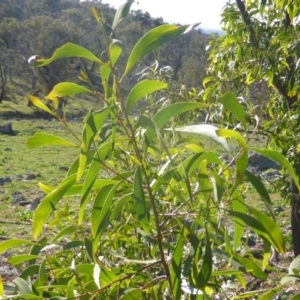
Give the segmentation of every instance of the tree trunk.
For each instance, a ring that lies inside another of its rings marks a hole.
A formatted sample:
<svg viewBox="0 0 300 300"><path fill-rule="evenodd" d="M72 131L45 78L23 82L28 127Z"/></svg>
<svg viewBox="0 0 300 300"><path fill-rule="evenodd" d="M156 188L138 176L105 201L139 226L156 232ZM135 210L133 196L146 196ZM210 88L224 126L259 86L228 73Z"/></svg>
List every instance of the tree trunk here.
<svg viewBox="0 0 300 300"><path fill-rule="evenodd" d="M292 237L292 241L294 252L294 257L300 255L300 192L297 187L293 180L291 183L291 223ZM296 163L294 164L294 168L299 178L300 168L300 155L298 154L296 158Z"/></svg>

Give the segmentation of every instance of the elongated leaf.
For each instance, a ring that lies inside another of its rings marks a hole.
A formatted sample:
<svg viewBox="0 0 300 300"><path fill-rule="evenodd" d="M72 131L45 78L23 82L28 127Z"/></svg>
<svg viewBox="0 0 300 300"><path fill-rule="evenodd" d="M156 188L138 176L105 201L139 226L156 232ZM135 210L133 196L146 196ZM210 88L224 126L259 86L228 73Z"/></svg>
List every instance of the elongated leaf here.
<svg viewBox="0 0 300 300"><path fill-rule="evenodd" d="M209 235L208 231L206 229L206 237L205 252L203 258L203 262L201 268L201 269L197 277L197 287L201 289L205 287L207 284L212 272L213 265L212 258L212 254L210 242Z"/></svg>
<svg viewBox="0 0 300 300"><path fill-rule="evenodd" d="M122 43L118 40L113 39L109 47L109 51L110 55L111 65L114 66L114 65L117 61L121 54L123 49L123 47Z"/></svg>
<svg viewBox="0 0 300 300"><path fill-rule="evenodd" d="M262 269L265 270L269 263L271 255L271 247L270 242L269 244L266 240L264 243L264 253L262 265Z"/></svg>
<svg viewBox="0 0 300 300"><path fill-rule="evenodd" d="M68 82L63 82L54 86L54 87L50 93L45 97L45 99L50 100L58 100L58 97L69 96L78 94L82 93L86 93L88 94L93 93L92 91L80 85L74 83Z"/></svg>
<svg viewBox="0 0 300 300"><path fill-rule="evenodd" d="M140 167L137 167L134 177L133 194L133 198L136 215L143 229L146 233L150 234L148 223L149 222L148 211L145 198L142 182L142 178L141 171Z"/></svg>
<svg viewBox="0 0 300 300"><path fill-rule="evenodd" d="M91 191L98 189L104 186L109 185L115 184L119 181L107 179L96 179L92 187L91 186ZM82 194L83 186L85 184L81 183L79 184L75 184L64 194L67 196L77 195ZM41 190L47 194L51 192L55 189L58 187L53 186L49 186L42 184L44 183L39 182L38 184Z"/></svg>
<svg viewBox="0 0 300 300"><path fill-rule="evenodd" d="M33 245L36 243L27 240L19 239L11 239L0 243L0 254L1 254L6 251L10 249L11 248L18 247L22 245Z"/></svg>
<svg viewBox="0 0 300 300"><path fill-rule="evenodd" d="M272 203L268 192L261 180L256 176L252 173L247 170L246 169L245 174L247 178L248 179L259 194L264 202L268 208L273 220L275 221L275 217L272 206Z"/></svg>
<svg viewBox="0 0 300 300"><path fill-rule="evenodd" d="M110 75L111 73L111 68L107 65L102 65L100 68L100 72L102 84L105 92L105 99L108 99L110 95L109 90L110 92L108 84Z"/></svg>
<svg viewBox="0 0 300 300"><path fill-rule="evenodd" d="M290 275L295 275L293 274L299 275L300 271L300 255L297 255L299 256L295 257L289 266L289 271L288 271Z"/></svg>
<svg viewBox="0 0 300 300"><path fill-rule="evenodd" d="M47 274L45 271L46 268L45 267L46 262L44 259L40 265L39 272L39 285L40 287L44 286L46 282ZM39 289L39 296L43 296L43 289Z"/></svg>
<svg viewBox="0 0 300 300"><path fill-rule="evenodd" d="M198 109L206 107L206 105L201 103L193 102L178 102L180 103L176 103L169 105L170 106L164 108L154 115L153 119L153 123L154 121L158 129L162 128L171 118L176 116L184 112L190 111L191 110ZM146 140L146 144L149 145L155 135L155 131L150 127L146 130L145 134Z"/></svg>
<svg viewBox="0 0 300 300"><path fill-rule="evenodd" d="M134 288L136 289L131 289L130 291L125 293L120 299L123 300L134 300L143 299L143 291L140 289Z"/></svg>
<svg viewBox="0 0 300 300"><path fill-rule="evenodd" d="M147 95L159 90L164 89L168 87L167 83L155 80L151 80L147 79L137 83L131 90L128 96L127 101L127 105L126 109L127 113L129 112L132 107L137 101L141 99Z"/></svg>
<svg viewBox="0 0 300 300"><path fill-rule="evenodd" d="M118 278L118 276L113 273L109 268L103 265L100 265L101 269L100 276L100 286L103 287L106 285L111 283L112 282L117 280Z"/></svg>
<svg viewBox="0 0 300 300"><path fill-rule="evenodd" d="M4 299L4 290L2 277L0 274L0 299Z"/></svg>
<svg viewBox="0 0 300 300"><path fill-rule="evenodd" d="M220 98L216 100L220 103L234 114L237 118L242 124L245 130L247 129L245 114L244 108L239 102L235 95L231 92L228 92Z"/></svg>
<svg viewBox="0 0 300 300"><path fill-rule="evenodd" d="M131 6L134 1L132 0L126 0L128 1L124 4L119 6L119 7L115 15L112 25L112 31L114 32L119 23L129 14Z"/></svg>
<svg viewBox="0 0 300 300"><path fill-rule="evenodd" d="M219 158L215 153L211 152L205 152L203 153L198 153L191 156L186 159L183 163L183 164L178 167L177 172L180 176L176 177L175 176L171 179L170 183L170 187L172 187L173 188L176 183L176 182L180 181L184 174L188 175L195 171L199 166L199 165L203 160L207 160L208 163L222 164Z"/></svg>
<svg viewBox="0 0 300 300"><path fill-rule="evenodd" d="M85 125L83 130L82 143L82 147L81 145L82 150L80 155L79 164L77 175L77 181L79 181L83 175L87 160L88 160L88 151L94 138L104 123L107 117L111 111L111 107L107 107L103 109L102 110L91 113L88 117L85 122Z"/></svg>
<svg viewBox="0 0 300 300"><path fill-rule="evenodd" d="M244 179L244 173L247 167L248 163L248 148L246 142L242 136L236 131L227 129L220 129L216 131L220 136L225 137L233 138L237 140L239 144L239 146L243 148L243 152L241 154L236 160L236 178L234 186L237 187L238 185L243 183Z"/></svg>
<svg viewBox="0 0 300 300"><path fill-rule="evenodd" d="M183 236L183 232L182 232L179 237L177 241L176 247L172 258L171 267L171 277L173 290L173 294L175 299L181 299L181 277L182 269L183 249L183 243L184 241Z"/></svg>
<svg viewBox="0 0 300 300"><path fill-rule="evenodd" d="M84 240L84 244L88 255L89 255L90 260L92 260L93 262L94 258L94 255L93 244L90 239L86 238Z"/></svg>
<svg viewBox="0 0 300 300"><path fill-rule="evenodd" d="M279 227L274 221L264 214L258 211L251 207L247 207L255 216L255 218L249 215L239 212L232 211L228 211L228 214L235 217L239 219L247 225L256 233L262 238L268 241L279 253L284 253L285 249L284 238L282 233Z"/></svg>
<svg viewBox="0 0 300 300"><path fill-rule="evenodd" d="M98 288L100 289L100 274L101 270L98 264L95 264L94 267L93 275L94 281Z"/></svg>
<svg viewBox="0 0 300 300"><path fill-rule="evenodd" d="M50 243L51 244L53 244L61 238L65 236L73 233L76 232L77 227L75 226L68 226L64 228L57 234L56 235L52 240Z"/></svg>
<svg viewBox="0 0 300 300"><path fill-rule="evenodd" d="M177 128L174 128L175 131L182 132L195 133L206 136L223 146L227 151L230 151L230 149L226 139L218 135L216 132L219 128L215 126L208 124L202 124L198 125L189 125ZM168 130L174 130L172 129L165 129Z"/></svg>
<svg viewBox="0 0 300 300"><path fill-rule="evenodd" d="M23 263L30 260L40 258L40 256L38 255L17 255L19 256L14 256L8 259L8 262L13 265L17 265L21 263Z"/></svg>
<svg viewBox="0 0 300 300"><path fill-rule="evenodd" d="M13 280L13 281L16 285L21 293L22 294L33 294L33 293L27 282L23 279L19 277L18 277Z"/></svg>
<svg viewBox="0 0 300 300"><path fill-rule="evenodd" d="M240 245L242 237L244 233L245 224L242 220L234 218L234 243L233 248L235 252ZM234 191L233 191L231 199L232 199L231 204L232 202L232 208L234 211L246 214L247 212L243 197L241 196L240 191L236 190Z"/></svg>
<svg viewBox="0 0 300 300"><path fill-rule="evenodd" d="M98 173L104 161L107 156L111 151L112 147L112 143L110 141L99 147L99 148L95 154L91 163L85 179L84 184L82 189L81 200L79 215L78 221L80 225L81 224L86 206L87 204L88 196L95 182L98 175Z"/></svg>
<svg viewBox="0 0 300 300"><path fill-rule="evenodd" d="M199 189L201 193L204 197L206 201L209 201L211 192L212 190L208 174L207 165L207 160L203 160L200 164L199 168L198 179L199 185Z"/></svg>
<svg viewBox="0 0 300 300"><path fill-rule="evenodd" d="M25 280L27 280L29 277L34 276L37 274L38 274L40 265L34 264L32 265L31 265L24 270L20 275L20 277L24 279Z"/></svg>
<svg viewBox="0 0 300 300"><path fill-rule="evenodd" d="M112 202L118 187L119 187L120 183L120 182L112 186L107 186L102 188L98 193L95 199L92 211L92 232L95 239L102 233L103 233L108 225L109 219L109 218L111 211Z"/></svg>
<svg viewBox="0 0 300 300"><path fill-rule="evenodd" d="M253 261L247 258L242 257L236 254L235 253L234 257L245 269L246 272L251 274L253 276L262 279L266 279L268 278L267 274L263 272L259 266Z"/></svg>
<svg viewBox="0 0 300 300"><path fill-rule="evenodd" d="M68 190L76 181L76 174L64 179L59 186L45 197L41 202L37 208L34 216L33 225L33 235L36 239L37 238L41 232L46 220L54 209L55 209L55 206Z"/></svg>
<svg viewBox="0 0 300 300"><path fill-rule="evenodd" d="M26 144L27 148L29 149L33 149L39 147L51 145L56 145L74 147L79 147L73 143L66 140L60 137L49 134L37 132L31 137L27 139Z"/></svg>
<svg viewBox="0 0 300 300"><path fill-rule="evenodd" d="M75 57L84 58L102 64L104 63L92 53L90 51L83 47L72 43L67 43L61 47L56 50L53 54L51 58L47 59L37 59L35 62L35 66L40 67L47 65L54 61L58 59L71 57Z"/></svg>
<svg viewBox="0 0 300 300"><path fill-rule="evenodd" d="M127 74L136 63L142 59L145 55L159 47L165 43L177 37L186 31L189 27L189 25L181 26L172 25L168 24L165 24L155 28L144 35L137 43L134 47L128 59L123 77ZM194 27L198 26L200 24L195 24Z"/></svg>
<svg viewBox="0 0 300 300"><path fill-rule="evenodd" d="M34 106L50 114L51 115L55 116L55 113L50 110L43 102L36 97L32 95L28 95L28 97L31 103L33 103Z"/></svg>
<svg viewBox="0 0 300 300"><path fill-rule="evenodd" d="M270 300L276 298L277 295L279 294L276 294L282 290L284 290L284 286L282 285L280 285L276 287L271 289L272 290L269 290L258 298L258 300ZM299 297L294 299L293 298L295 297L293 297L288 300L300 300L300 295L296 295Z"/></svg>
<svg viewBox="0 0 300 300"><path fill-rule="evenodd" d="M292 166L285 156L279 152L274 150L264 149L249 147L249 149L250 149L264 156L265 156L281 165L284 169L285 168L293 179L299 191L300 191L300 186L299 179L294 170Z"/></svg>

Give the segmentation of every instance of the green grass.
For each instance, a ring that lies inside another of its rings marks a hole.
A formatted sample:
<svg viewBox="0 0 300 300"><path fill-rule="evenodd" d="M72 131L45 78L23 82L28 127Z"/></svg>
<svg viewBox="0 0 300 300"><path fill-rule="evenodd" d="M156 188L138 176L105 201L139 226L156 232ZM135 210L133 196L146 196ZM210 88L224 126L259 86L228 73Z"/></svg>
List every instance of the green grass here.
<svg viewBox="0 0 300 300"><path fill-rule="evenodd" d="M0 237L3 236L11 238L23 236L31 232L31 226L30 222L32 214L28 213L28 209L19 205L12 205L12 197L14 192L20 192L25 196L26 200L31 201L42 195L38 186L39 181L49 185L57 185L66 175L68 166L77 158L80 151L79 148L48 147L43 147L30 150L26 148L26 139L31 136L36 132L41 131L60 136L74 142L79 145L75 139L58 121L46 120L37 120L16 119L12 120L13 128L18 134L14 136L0 135L0 177L10 177L12 181L0 186L0 201L1 205L0 222ZM83 122L73 122L69 125L75 133L80 136ZM34 180L25 180L26 176L31 174L37 175ZM6 124L8 120L0 119L0 125Z"/></svg>

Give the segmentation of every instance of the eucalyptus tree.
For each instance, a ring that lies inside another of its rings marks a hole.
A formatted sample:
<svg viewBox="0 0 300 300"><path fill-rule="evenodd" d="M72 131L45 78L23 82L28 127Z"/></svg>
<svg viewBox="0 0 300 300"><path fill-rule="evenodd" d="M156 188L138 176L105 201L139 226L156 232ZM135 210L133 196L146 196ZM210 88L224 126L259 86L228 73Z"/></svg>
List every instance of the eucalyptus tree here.
<svg viewBox="0 0 300 300"><path fill-rule="evenodd" d="M299 33L300 1L277 1L263 0L247 1L237 0L232 3L227 3L222 12L222 23L227 34L216 39L211 42L209 76L203 81L206 88L205 98L209 98L221 94L229 88L234 89L239 96L245 96L242 100L248 109L250 119L254 114L260 117L260 127L263 133L267 134L270 139L269 146L279 149L293 164L299 176L300 170L299 102L300 80L299 63L300 37ZM288 191L288 195L291 200L292 210L291 214L292 236L295 256L300 255L300 196L294 182L287 184L286 180L281 186L282 189ZM260 99L253 106L253 90ZM231 118L225 120L230 123L234 122ZM256 93L260 87L260 94Z"/></svg>

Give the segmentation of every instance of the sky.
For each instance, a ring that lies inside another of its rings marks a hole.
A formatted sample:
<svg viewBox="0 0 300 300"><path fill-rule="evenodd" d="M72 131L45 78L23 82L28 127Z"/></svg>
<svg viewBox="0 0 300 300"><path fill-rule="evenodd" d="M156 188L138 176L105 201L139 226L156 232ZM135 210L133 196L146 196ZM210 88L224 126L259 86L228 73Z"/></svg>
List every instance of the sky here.
<svg viewBox="0 0 300 300"><path fill-rule="evenodd" d="M199 22L202 22L200 28L220 29L220 13L222 9L226 2L226 0L135 0L131 8L134 10L142 9L141 10L149 12L151 16L155 18L162 17L165 22L172 22L182 24L191 24ZM116 8L117 8L126 1L124 0L102 0L103 3L108 3Z"/></svg>

